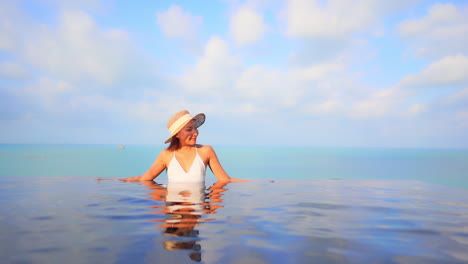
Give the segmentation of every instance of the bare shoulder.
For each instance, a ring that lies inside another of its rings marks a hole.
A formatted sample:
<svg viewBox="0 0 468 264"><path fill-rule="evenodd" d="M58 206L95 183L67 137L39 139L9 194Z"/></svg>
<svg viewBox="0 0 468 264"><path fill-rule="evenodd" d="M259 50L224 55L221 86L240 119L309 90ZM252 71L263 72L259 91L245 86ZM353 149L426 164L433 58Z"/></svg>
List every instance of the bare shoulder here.
<svg viewBox="0 0 468 264"><path fill-rule="evenodd" d="M173 155L174 151L173 150L163 149L160 153L161 156L164 157L170 156Z"/></svg>
<svg viewBox="0 0 468 264"><path fill-rule="evenodd" d="M207 154L215 151L214 150L212 147L213 146L208 145L197 145L198 150L203 153L207 153Z"/></svg>
<svg viewBox="0 0 468 264"><path fill-rule="evenodd" d="M169 155L167 154L174 152L167 149L163 149L160 153L160 155Z"/></svg>
<svg viewBox="0 0 468 264"><path fill-rule="evenodd" d="M197 145L198 151L204 161L206 165L211 159L214 155L214 151L213 148L209 145Z"/></svg>
<svg viewBox="0 0 468 264"><path fill-rule="evenodd" d="M174 152L167 149L165 149L161 151L159 155L158 159L162 160L163 162L167 164L170 160L172 157L173 153Z"/></svg>

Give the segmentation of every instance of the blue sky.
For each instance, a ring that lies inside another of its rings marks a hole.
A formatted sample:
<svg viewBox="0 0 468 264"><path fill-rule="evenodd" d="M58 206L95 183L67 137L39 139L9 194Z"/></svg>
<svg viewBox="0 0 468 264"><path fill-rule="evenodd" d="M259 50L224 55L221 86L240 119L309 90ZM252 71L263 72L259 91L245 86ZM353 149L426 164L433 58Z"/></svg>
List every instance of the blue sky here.
<svg viewBox="0 0 468 264"><path fill-rule="evenodd" d="M326 147L381 147L468 148L468 5L465 1L375 0L341 0L319 1L309 0L129 1L66 0L20 1L2 1L0 15L0 143L46 143L161 144L167 137L166 121L176 111L186 109L195 114L202 112L207 115L207 121L200 130L199 143L217 145L311 146Z"/></svg>

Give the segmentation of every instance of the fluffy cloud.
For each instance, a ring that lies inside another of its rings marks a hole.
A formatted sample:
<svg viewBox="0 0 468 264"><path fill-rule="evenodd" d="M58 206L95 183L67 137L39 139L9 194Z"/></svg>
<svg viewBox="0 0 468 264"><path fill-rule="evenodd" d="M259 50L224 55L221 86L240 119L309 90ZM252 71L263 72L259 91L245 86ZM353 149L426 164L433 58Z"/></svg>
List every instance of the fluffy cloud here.
<svg viewBox="0 0 468 264"><path fill-rule="evenodd" d="M269 112L278 114L285 110L300 111L317 115L339 114L345 108L339 97L340 93L351 93L356 90L350 89L346 91L345 83L350 81L346 78L344 62L340 60L304 67L291 68L286 70L260 65L247 66L237 59L225 41L218 37L213 37L206 44L204 55L191 67L187 69L186 74L174 77L188 94L193 98L198 95L203 95L212 104L222 98L224 105L229 104L234 112L241 114L261 114ZM341 75L340 81L332 81L335 75Z"/></svg>
<svg viewBox="0 0 468 264"><path fill-rule="evenodd" d="M390 116L415 116L430 111L443 113L442 109L449 106L451 108L460 106L459 102L465 98L464 90L451 95L446 95L442 97L436 97L438 93L432 94L429 90L435 88L443 88L448 90L444 94L450 93L451 89L468 85L468 58L460 54L455 56L448 56L438 61L432 63L417 73L406 76L390 88L374 91L367 97L354 101L351 106L348 116L353 119L365 119L382 118ZM419 100L427 101L427 103L410 103ZM425 99L417 99L421 97Z"/></svg>
<svg viewBox="0 0 468 264"><path fill-rule="evenodd" d="M96 11L100 11L105 10L106 5L108 8L112 3L108 0L82 0L78 1L72 0L41 0L41 2L48 4L55 5L60 7L63 9L83 9Z"/></svg>
<svg viewBox="0 0 468 264"><path fill-rule="evenodd" d="M455 56L448 56L432 63L417 73L406 76L390 88L374 91L368 96L362 99L354 101L349 110L348 116L353 119L367 119L382 118L390 116L413 117L428 112L449 116L455 111L461 111L466 109L468 101L468 89L463 89L454 93L453 90L468 85L468 58L460 54ZM447 91L441 92L431 93L431 89L443 89ZM426 103L411 103L421 101Z"/></svg>
<svg viewBox="0 0 468 264"><path fill-rule="evenodd" d="M396 87L392 87L387 89L377 90L372 93L366 98L352 102L352 103L347 114L348 117L352 119L373 119L382 118L390 116L394 116L400 112L398 109L401 105L407 101L408 97L408 93L402 91Z"/></svg>
<svg viewBox="0 0 468 264"><path fill-rule="evenodd" d="M156 23L160 26L162 31L165 36L172 38L193 39L196 37L198 29L202 22L202 17L198 16L193 16L188 13L183 11L181 7L176 5L172 5L166 12L157 13Z"/></svg>
<svg viewBox="0 0 468 264"><path fill-rule="evenodd" d="M416 116L426 111L427 110L427 106L423 104L413 104L408 110L409 115L412 116Z"/></svg>
<svg viewBox="0 0 468 264"><path fill-rule="evenodd" d="M345 104L341 101L338 99L330 99L324 101L315 103L313 104L309 104L306 108L306 113L311 114L315 116L331 115L336 114L342 114L345 109Z"/></svg>
<svg viewBox="0 0 468 264"><path fill-rule="evenodd" d="M265 108L272 112L275 109L282 109L286 107L291 107L296 105L298 95L301 91L292 86L287 74L279 70L257 65L255 66L244 68L235 82L234 87L236 95L241 98L244 102L248 102L256 106L256 110L264 111Z"/></svg>
<svg viewBox="0 0 468 264"><path fill-rule="evenodd" d="M399 0L393 1L365 0L330 0L325 2L317 0L289 0L287 8L287 33L292 36L297 37L316 38L337 39L341 40L356 33L379 27L384 17L407 6L411 5L416 1L409 1Z"/></svg>
<svg viewBox="0 0 468 264"><path fill-rule="evenodd" d="M22 31L28 28L25 24L26 24L23 18L23 14L18 9L15 5L13 1L2 1L2 8L0 8L0 50L4 50L9 52L15 51L21 44L20 35L19 37L18 31Z"/></svg>
<svg viewBox="0 0 468 264"><path fill-rule="evenodd" d="M130 120L145 120L145 125L155 120L145 119L149 114L144 106L147 102L141 99L141 88L149 86L155 79L149 58L144 56L130 39L126 32L118 29L105 29L98 25L90 15L81 11L68 10L58 13L56 23L39 23L9 4L8 12L0 9L0 48L10 57L15 58L15 61L0 62L0 76L6 80L21 81L27 80L30 82L6 86L5 82L0 85L0 94L12 99L8 101L3 96L1 104L9 111L33 118L40 116L48 116L50 122L58 124L79 118L85 123L94 115L104 120L116 120L121 117ZM131 83L131 97L127 94ZM124 99L119 99L123 94L127 95ZM21 108L28 108L27 112Z"/></svg>
<svg viewBox="0 0 468 264"><path fill-rule="evenodd" d="M451 87L455 85L468 85L468 57L461 54L453 56L448 56L438 61L432 63L420 72L406 77L401 82L402 87L411 87L428 88L436 86L443 87Z"/></svg>
<svg viewBox="0 0 468 264"><path fill-rule="evenodd" d="M460 103L461 102L466 103L465 106L466 107L468 108L468 87L467 87L451 95L447 98L447 103L454 104Z"/></svg>
<svg viewBox="0 0 468 264"><path fill-rule="evenodd" d="M142 80L146 78L154 78L149 66L151 63L133 43L126 32L118 29L102 29L89 14L79 11L64 11L57 16L57 24L45 24L30 20L30 18L13 7L9 7L10 12L0 11L0 13L6 15L0 18L0 48L6 51L22 65L28 65L28 69L39 74L45 74L52 78L69 82L80 83L83 88L92 89L97 87L101 89L116 85L120 85L125 81L131 79ZM11 67L15 66L11 64L3 66L3 73L15 70L18 75L20 69L15 65L16 70Z"/></svg>
<svg viewBox="0 0 468 264"><path fill-rule="evenodd" d="M235 41L239 45L248 45L253 44L263 37L266 27L266 26L262 15L249 8L243 7L236 11L234 15L231 17L230 24L230 30L231 34Z"/></svg>
<svg viewBox="0 0 468 264"><path fill-rule="evenodd" d="M292 55L292 62L297 65L306 65L321 61L332 60L342 56L356 56L369 48L366 37L371 36L385 36L384 27L386 20L393 14L400 10L412 5L419 0L397 0L391 1L369 0L330 0L326 1L314 0L288 0L285 12L282 17L285 22L285 31L286 35L298 41L296 42L298 47Z"/></svg>
<svg viewBox="0 0 468 264"><path fill-rule="evenodd" d="M134 48L132 44L128 39L125 32L117 30L101 30L90 16L82 12L67 12L63 13L58 28L52 28L44 26L36 28L25 40L24 51L23 55L25 59L35 66L62 79L77 81L86 80L90 80L101 84L110 85L115 83L123 77L127 75L128 65L135 63L133 53Z"/></svg>
<svg viewBox="0 0 468 264"><path fill-rule="evenodd" d="M139 53L138 49L128 37L126 32L115 29L105 30L99 27L91 16L81 11L65 11L59 16L57 25L53 25L37 23L12 7L12 14L6 14L0 20L0 47L37 72L50 75L54 78L74 82L80 82L98 84L102 88L121 82L127 79L144 75L150 76L146 69L149 69L147 59ZM135 65L144 66L142 70L135 71Z"/></svg>
<svg viewBox="0 0 468 264"><path fill-rule="evenodd" d="M10 93L16 95L16 97L20 98L31 107L37 107L49 113L56 114L64 113L64 106L66 106L70 97L79 91L69 83L62 81L53 80L45 77L41 77L36 81L25 86L3 88ZM13 110L16 106L12 106Z"/></svg>
<svg viewBox="0 0 468 264"><path fill-rule="evenodd" d="M467 9L457 9L457 7L451 4L435 4L429 8L428 13L424 18L408 20L398 24L398 31L403 38L409 42L415 55L419 56L432 58L441 56L454 55L458 53L467 53L468 51L468 25L468 16Z"/></svg>
<svg viewBox="0 0 468 264"><path fill-rule="evenodd" d="M199 60L193 68L189 69L187 73L179 79L182 87L192 94L207 93L214 95L225 92L232 86L230 84L234 82L241 66L240 61L230 53L228 44L222 39L217 36L210 38L206 45L203 56Z"/></svg>
<svg viewBox="0 0 468 264"><path fill-rule="evenodd" d="M286 110L300 112L301 114L318 116L329 115L366 119L380 117L388 112L396 99L391 96L382 95L382 92L372 97L366 96L375 91L370 88L363 89L361 84L356 81L354 75L346 73L347 69L345 61L338 59L303 67L295 67L288 69L283 69L258 65L247 66L236 57L225 41L218 37L212 37L206 44L204 55L182 75L174 77L179 87L183 87L187 96L201 100L207 100L211 106L222 98L222 103L219 108L229 105L233 112L240 114L255 114L260 115L267 112L278 114ZM181 99L172 98L170 102L177 102ZM354 108L353 114L349 114L349 108ZM360 102L353 106L352 102ZM371 107L382 109L377 111ZM340 75L339 79L333 78Z"/></svg>
<svg viewBox="0 0 468 264"><path fill-rule="evenodd" d="M377 15L374 11L375 1L329 1L326 6L318 1L302 0L289 0L287 14L288 23L287 31L291 36L302 37L315 37L324 38L341 39L352 33L368 28L375 19Z"/></svg>
<svg viewBox="0 0 468 264"><path fill-rule="evenodd" d="M446 93L436 97L428 103L424 105L424 112L430 113L432 118L437 118L441 119L446 120L449 126L457 126L464 127L468 124L468 120L464 114L464 113L468 113L468 88L464 88L453 93Z"/></svg>
<svg viewBox="0 0 468 264"><path fill-rule="evenodd" d="M4 63L0 63L0 77L10 80L17 81L21 81L28 80L32 78L32 74L27 70L26 70L24 66L16 62L2 62Z"/></svg>
<svg viewBox="0 0 468 264"><path fill-rule="evenodd" d="M468 111L468 88L464 88L452 94L447 95L437 99L436 101L432 103L430 107L434 109L443 109L446 111L451 113L458 112Z"/></svg>
<svg viewBox="0 0 468 264"><path fill-rule="evenodd" d="M344 70L345 66L343 62L339 61L335 61L333 62L328 62L320 64L315 64L311 66L296 68L290 73L292 74L291 78L304 81L319 80L323 79L330 74Z"/></svg>
<svg viewBox="0 0 468 264"><path fill-rule="evenodd" d="M455 118L459 123L460 121L461 126L466 127L468 127L468 111L460 111L462 112L458 112L455 116Z"/></svg>

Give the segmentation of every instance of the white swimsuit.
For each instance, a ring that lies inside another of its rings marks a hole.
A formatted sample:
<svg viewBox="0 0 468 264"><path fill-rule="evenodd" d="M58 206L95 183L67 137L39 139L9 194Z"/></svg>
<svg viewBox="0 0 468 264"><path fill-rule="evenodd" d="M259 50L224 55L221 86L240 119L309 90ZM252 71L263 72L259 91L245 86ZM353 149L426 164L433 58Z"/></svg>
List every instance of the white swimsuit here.
<svg viewBox="0 0 468 264"><path fill-rule="evenodd" d="M199 155L196 147L195 146L196 151L196 155L194 160L188 172L186 173L176 158L174 150L174 155L169 164L167 168L168 183L196 182L204 182L206 173L206 167L203 161Z"/></svg>
<svg viewBox="0 0 468 264"><path fill-rule="evenodd" d="M168 205L169 212L173 212L179 209L187 209L189 208L195 210L190 214L201 214L203 207L202 203L205 201L205 183L206 167L198 152L196 147L196 156L188 172L186 173L176 158L175 153L167 168L168 182L167 190L169 190L165 201L176 204Z"/></svg>
<svg viewBox="0 0 468 264"><path fill-rule="evenodd" d="M167 186L167 190L166 203L168 211L171 213L178 210L185 210L186 214L198 215L203 213L205 198L205 182L170 182ZM191 211L187 211L188 208Z"/></svg>

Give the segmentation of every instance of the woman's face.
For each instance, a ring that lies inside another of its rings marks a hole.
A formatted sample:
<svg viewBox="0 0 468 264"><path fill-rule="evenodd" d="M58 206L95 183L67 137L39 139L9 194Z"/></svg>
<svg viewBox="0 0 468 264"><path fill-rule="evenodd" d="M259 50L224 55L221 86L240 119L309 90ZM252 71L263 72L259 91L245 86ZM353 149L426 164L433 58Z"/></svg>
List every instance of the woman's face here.
<svg viewBox="0 0 468 264"><path fill-rule="evenodd" d="M196 142L198 134L198 130L195 126L195 122L196 121L192 120L190 122L186 124L182 130L178 132L179 133L175 136L180 140L181 146L189 145L189 146L197 144L196 143Z"/></svg>

